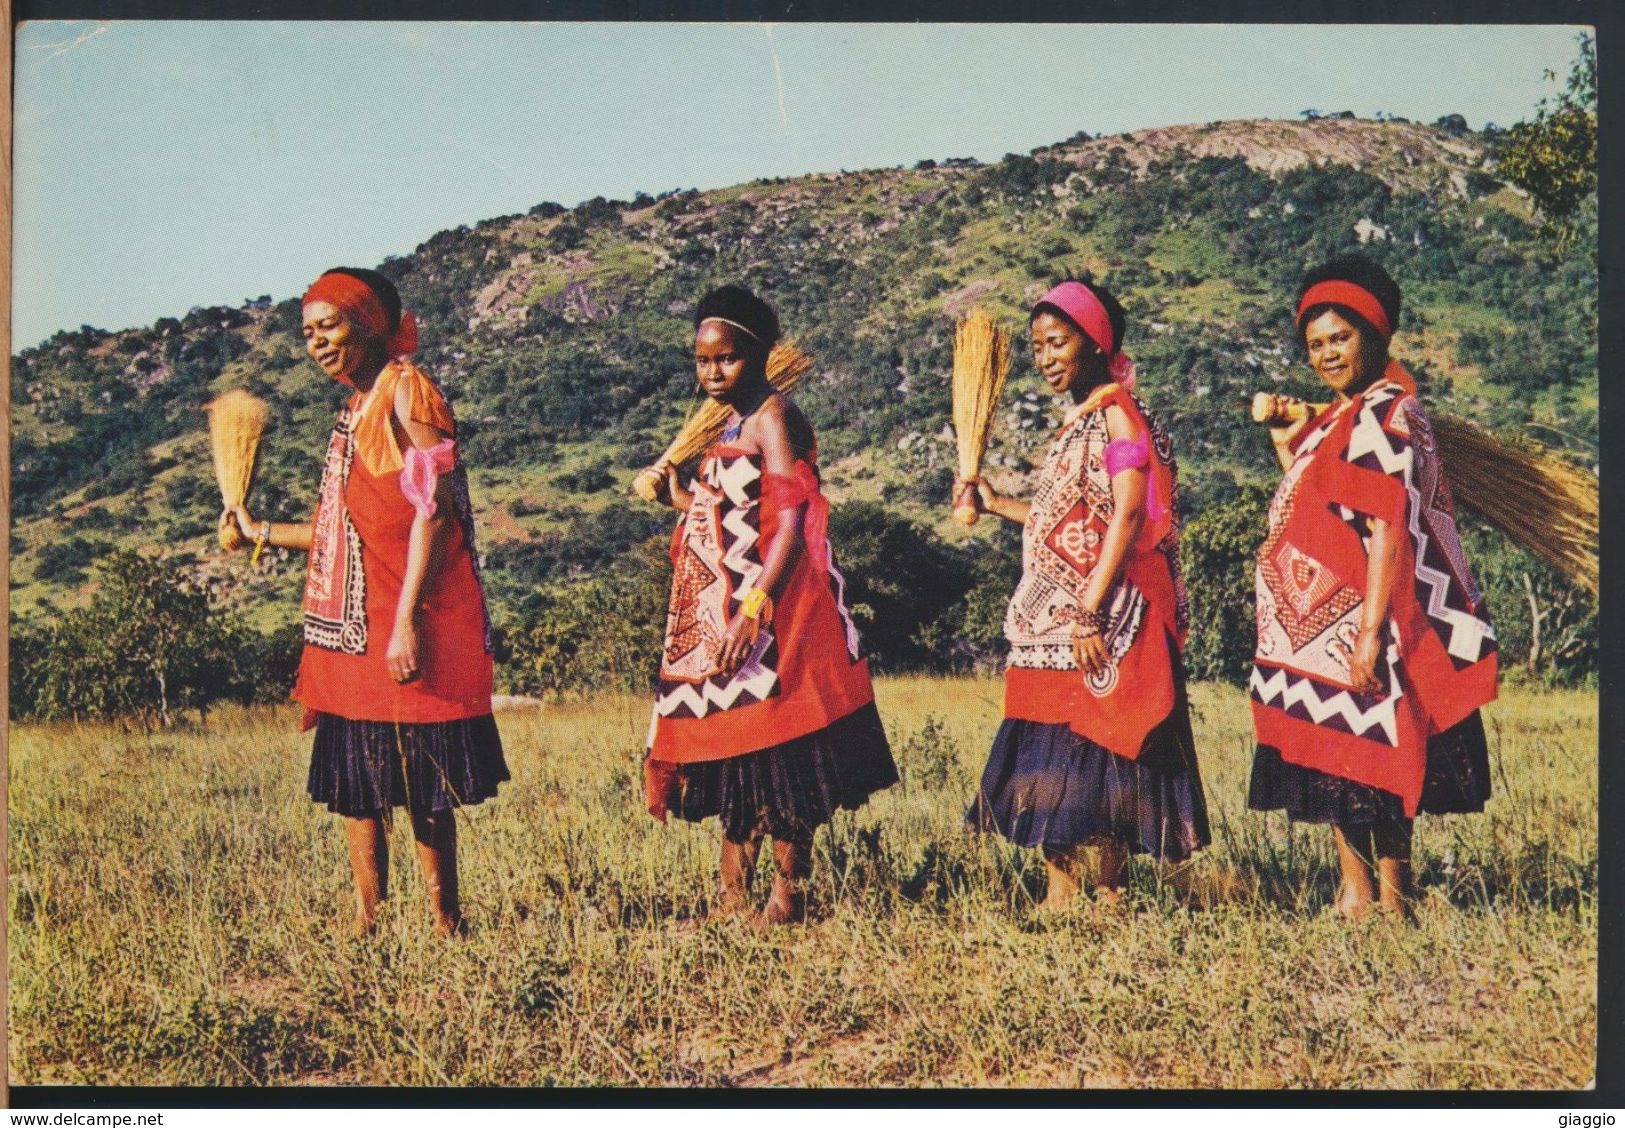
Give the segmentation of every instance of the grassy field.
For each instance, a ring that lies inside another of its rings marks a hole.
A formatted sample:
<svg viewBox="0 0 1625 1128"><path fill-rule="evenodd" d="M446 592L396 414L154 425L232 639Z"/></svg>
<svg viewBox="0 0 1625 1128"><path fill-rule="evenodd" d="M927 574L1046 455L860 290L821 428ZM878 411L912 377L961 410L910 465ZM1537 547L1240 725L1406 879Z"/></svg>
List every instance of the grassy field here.
<svg viewBox="0 0 1625 1128"><path fill-rule="evenodd" d="M13 1083L192 1084L1228 1086L1574 1088L1593 1077L1596 1015L1596 695L1509 692L1487 711L1497 792L1486 815L1419 822L1419 879L1425 895L1416 928L1376 919L1350 929L1326 912L1334 876L1327 833L1244 811L1250 744L1245 700L1237 690L1202 685L1191 693L1216 838L1192 875L1198 888L1224 889L1228 873L1257 873L1258 889L1193 908L1155 868L1135 863L1128 909L1087 906L1044 926L1028 919L1042 871L1034 856L963 832L959 824L999 712L996 680L902 678L879 683L880 700L905 782L818 835L812 924L763 937L724 922L685 932L672 925L709 892L718 847L715 829L657 825L641 811L637 767L648 702L627 697L501 713L513 784L461 822L464 897L473 935L453 944L432 937L403 819L396 821L394 891L373 941L349 939L350 885L339 823L302 794L308 747L289 710L213 712L205 727L148 734L103 727L13 726L10 771L10 1073Z"/></svg>

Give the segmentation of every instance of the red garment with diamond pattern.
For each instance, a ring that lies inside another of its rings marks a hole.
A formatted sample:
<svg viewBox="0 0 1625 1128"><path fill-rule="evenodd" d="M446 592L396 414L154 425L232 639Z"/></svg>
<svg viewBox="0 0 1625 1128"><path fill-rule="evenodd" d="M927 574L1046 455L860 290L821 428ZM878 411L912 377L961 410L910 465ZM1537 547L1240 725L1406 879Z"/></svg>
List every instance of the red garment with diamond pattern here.
<svg viewBox="0 0 1625 1128"><path fill-rule="evenodd" d="M1306 428L1295 441L1294 456L1270 506L1268 535L1260 550L1256 571L1257 649L1249 688L1258 742L1277 749L1284 761L1398 794L1408 817L1415 814L1425 773L1427 737L1449 728L1496 695L1497 657L1494 634L1462 549L1432 430L1415 397L1398 381L1384 379ZM1371 519L1389 521L1404 532L1377 674L1384 688L1368 695L1350 687L1349 664L1363 610Z"/></svg>

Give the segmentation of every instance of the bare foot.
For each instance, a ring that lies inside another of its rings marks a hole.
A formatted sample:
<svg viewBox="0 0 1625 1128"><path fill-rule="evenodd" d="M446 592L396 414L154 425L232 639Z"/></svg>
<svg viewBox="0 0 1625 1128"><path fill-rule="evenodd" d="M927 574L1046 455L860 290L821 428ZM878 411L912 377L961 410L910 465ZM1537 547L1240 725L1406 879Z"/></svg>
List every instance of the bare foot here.
<svg viewBox="0 0 1625 1128"><path fill-rule="evenodd" d="M692 932L713 921L719 922L742 919L750 916L752 911L749 903L743 895L731 890L724 888L719 890L709 905L703 906L696 912L677 921L674 927L678 932Z"/></svg>
<svg viewBox="0 0 1625 1128"><path fill-rule="evenodd" d="M434 932L441 937L451 939L458 939L466 937L469 933L469 928L465 920L459 913L455 915L445 914L437 914L434 924Z"/></svg>
<svg viewBox="0 0 1625 1128"><path fill-rule="evenodd" d="M1418 924L1414 900L1388 888L1384 888L1378 906L1381 913L1385 916L1413 926Z"/></svg>
<svg viewBox="0 0 1625 1128"><path fill-rule="evenodd" d="M804 893L783 891L776 886L765 908L751 919L751 928L760 931L766 931L778 926L803 924L806 917Z"/></svg>
<svg viewBox="0 0 1625 1128"><path fill-rule="evenodd" d="M1125 903L1123 891L1119 888L1106 885L1097 885L1092 888L1091 893L1095 904L1106 907L1122 907Z"/></svg>
<svg viewBox="0 0 1625 1128"><path fill-rule="evenodd" d="M1362 920L1373 910L1375 903L1369 896L1363 896L1360 890L1349 884L1342 884L1334 904L1334 909L1341 918L1350 923Z"/></svg>
<svg viewBox="0 0 1625 1128"><path fill-rule="evenodd" d="M1044 898L1034 906L1033 914L1044 917L1049 917L1069 910L1075 904L1075 890L1068 888L1059 890L1053 882Z"/></svg>

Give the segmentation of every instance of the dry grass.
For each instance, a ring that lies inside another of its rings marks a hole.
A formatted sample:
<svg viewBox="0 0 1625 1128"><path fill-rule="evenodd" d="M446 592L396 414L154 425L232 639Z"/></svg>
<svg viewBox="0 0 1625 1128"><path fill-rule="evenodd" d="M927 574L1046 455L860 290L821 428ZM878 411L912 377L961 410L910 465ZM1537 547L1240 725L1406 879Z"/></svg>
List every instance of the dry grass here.
<svg viewBox="0 0 1625 1128"><path fill-rule="evenodd" d="M251 485L259 441L267 419L267 404L243 389L233 388L204 406L208 416L212 460L223 503L227 508L244 503ZM222 547L231 547L227 533L223 528L219 536Z"/></svg>
<svg viewBox="0 0 1625 1128"><path fill-rule="evenodd" d="M1433 417L1435 434L1455 501L1475 510L1521 547L1547 560L1596 596L1599 589L1599 486L1597 476L1533 442L1516 445L1496 438L1470 423L1442 412Z"/></svg>
<svg viewBox="0 0 1625 1128"><path fill-rule="evenodd" d="M683 933L671 925L709 890L717 848L715 829L657 825L640 811L636 764L648 702L623 697L500 715L514 783L461 821L465 901L475 932L453 945L433 938L399 820L394 894L373 942L347 939L349 880L338 822L302 795L308 745L288 711L220 711L200 730L131 735L106 727L14 727L11 741L10 1068L14 1083L728 1084L1445 1087L1580 1087L1594 1074L1596 939L1596 696L1510 693L1488 711L1497 793L1486 815L1421 821L1417 845L1425 900L1416 929L1378 920L1350 930L1324 912L1334 877L1326 834L1243 810L1250 747L1244 698L1226 687L1192 689L1216 840L1189 877L1210 891L1250 873L1207 911L1191 911L1153 868L1135 863L1131 912L1087 909L1040 930L1025 914L1041 880L1034 856L960 831L960 819L999 711L996 680L885 679L879 697L906 780L818 836L813 925L762 938L722 923Z"/></svg>
<svg viewBox="0 0 1625 1128"><path fill-rule="evenodd" d="M956 443L958 477L967 481L979 476L993 421L1010 365L1010 343L1008 334L981 307L974 307L956 326L951 379L951 414ZM977 512L975 505L956 505L955 515L964 525L974 524Z"/></svg>

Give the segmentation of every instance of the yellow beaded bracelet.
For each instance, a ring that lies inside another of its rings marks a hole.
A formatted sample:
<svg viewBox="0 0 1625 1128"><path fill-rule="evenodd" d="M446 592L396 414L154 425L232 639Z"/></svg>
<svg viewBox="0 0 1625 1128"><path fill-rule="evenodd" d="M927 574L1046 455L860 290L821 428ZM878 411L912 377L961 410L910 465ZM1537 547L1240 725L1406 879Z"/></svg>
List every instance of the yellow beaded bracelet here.
<svg viewBox="0 0 1625 1128"><path fill-rule="evenodd" d="M758 618L768 599L767 593L761 589L753 587L746 590L741 597L741 612L746 618L754 620Z"/></svg>

